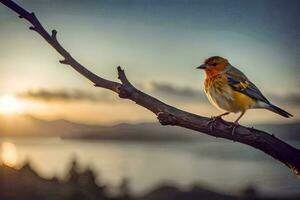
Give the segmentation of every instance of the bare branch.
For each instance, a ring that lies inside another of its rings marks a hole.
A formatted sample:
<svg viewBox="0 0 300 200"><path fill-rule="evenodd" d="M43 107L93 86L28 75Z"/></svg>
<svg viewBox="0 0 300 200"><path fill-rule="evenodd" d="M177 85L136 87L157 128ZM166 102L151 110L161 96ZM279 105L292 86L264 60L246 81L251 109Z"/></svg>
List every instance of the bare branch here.
<svg viewBox="0 0 300 200"><path fill-rule="evenodd" d="M262 151L283 163L291 169L296 175L300 176L300 150L293 147L277 138L273 135L256 129L240 126L236 128L234 136L231 133L230 127L232 123L221 120L216 121L213 131L208 124L210 119L187 112L181 110L164 103L157 99L135 88L126 77L124 70L118 67L118 77L121 83L119 83L102 78L90 71L75 60L60 44L57 39L57 31L53 29L51 35L46 31L37 18L34 13L30 13L12 1L10 0L0 0L0 2L18 14L20 18L24 18L32 25L30 29L34 30L44 38L64 59L59 62L63 64L69 65L79 73L94 83L95 86L105 88L116 92L120 98L124 98L129 99L135 102L139 105L149 110L155 114L162 125L167 125L178 126L204 133L215 137L219 137L246 144Z"/></svg>

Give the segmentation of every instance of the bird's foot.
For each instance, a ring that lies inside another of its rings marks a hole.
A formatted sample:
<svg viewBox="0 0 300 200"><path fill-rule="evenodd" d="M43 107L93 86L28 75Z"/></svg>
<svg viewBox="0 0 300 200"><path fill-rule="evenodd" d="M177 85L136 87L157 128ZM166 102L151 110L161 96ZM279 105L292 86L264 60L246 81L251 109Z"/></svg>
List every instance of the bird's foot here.
<svg viewBox="0 0 300 200"><path fill-rule="evenodd" d="M209 125L210 131L211 132L212 132L214 128L215 124L218 120L222 119L221 116L212 116L206 124L208 127Z"/></svg>
<svg viewBox="0 0 300 200"><path fill-rule="evenodd" d="M237 122L232 122L234 123L230 125L229 128L233 130L231 132L232 138L234 136L236 128L241 125Z"/></svg>

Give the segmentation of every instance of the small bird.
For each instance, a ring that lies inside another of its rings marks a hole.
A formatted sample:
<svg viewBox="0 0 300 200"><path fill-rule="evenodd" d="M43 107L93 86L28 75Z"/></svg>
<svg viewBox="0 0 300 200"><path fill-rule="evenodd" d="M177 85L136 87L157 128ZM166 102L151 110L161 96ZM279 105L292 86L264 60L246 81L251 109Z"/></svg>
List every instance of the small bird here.
<svg viewBox="0 0 300 200"><path fill-rule="evenodd" d="M239 121L248 109L259 108L266 109L287 118L292 117L292 115L284 110L272 104L268 100L254 84L239 70L230 64L228 60L219 56L214 56L205 60L203 64L196 68L205 70L206 77L204 83L204 89L207 96L209 100L214 106L223 111L226 112L218 116L212 117L212 121L209 121L214 123L216 119L219 119L223 116L233 113L241 112L240 116L234 121L234 126L232 132L234 134L235 127L239 125L238 121Z"/></svg>

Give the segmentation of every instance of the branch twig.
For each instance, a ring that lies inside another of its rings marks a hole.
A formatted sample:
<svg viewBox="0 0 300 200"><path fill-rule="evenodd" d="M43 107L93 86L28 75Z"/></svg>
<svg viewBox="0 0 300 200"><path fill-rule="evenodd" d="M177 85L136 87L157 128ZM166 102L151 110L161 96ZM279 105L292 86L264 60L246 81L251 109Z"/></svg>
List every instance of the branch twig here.
<svg viewBox="0 0 300 200"><path fill-rule="evenodd" d="M124 70L118 67L118 77L121 83L108 80L98 76L77 62L60 44L57 39L57 30L52 30L51 35L46 31L37 18L34 13L30 13L12 1L10 0L0 0L0 2L18 14L22 18L26 19L31 25L29 29L35 31L43 37L64 59L59 62L63 64L69 65L79 73L94 83L95 86L105 88L116 92L120 98L130 99L139 105L149 110L155 114L162 125L173 125L182 127L204 133L215 137L219 137L246 144L262 151L285 164L287 166L298 176L300 176L300 150L293 147L277 138L273 135L256 129L240 126L236 128L234 136L231 133L230 127L232 123L221 120L216 121L213 131L207 124L210 119L187 112L181 110L164 103L157 99L135 88L126 77Z"/></svg>

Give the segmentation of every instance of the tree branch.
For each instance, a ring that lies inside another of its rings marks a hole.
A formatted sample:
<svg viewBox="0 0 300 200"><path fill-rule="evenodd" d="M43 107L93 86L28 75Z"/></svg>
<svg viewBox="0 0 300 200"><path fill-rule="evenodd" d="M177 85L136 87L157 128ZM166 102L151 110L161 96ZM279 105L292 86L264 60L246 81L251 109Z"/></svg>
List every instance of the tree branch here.
<svg viewBox="0 0 300 200"><path fill-rule="evenodd" d="M26 19L31 25L30 29L35 31L43 37L64 59L59 62L63 64L69 65L79 73L94 83L95 86L105 88L116 92L120 98L130 99L139 105L147 109L155 114L162 125L169 125L182 127L216 137L220 137L245 144L253 147L262 151L285 164L287 166L298 176L300 176L300 150L293 147L277 138L273 135L253 128L249 128L242 126L238 126L235 130L234 137L231 133L230 127L232 123L221 120L216 120L213 131L208 124L210 118L200 116L187 112L181 110L164 103L157 99L139 90L133 86L127 78L124 71L119 67L117 68L118 72L118 77L121 83L108 80L98 76L77 62L60 44L57 39L57 30L52 30L51 35L46 31L37 18L34 13L30 13L12 1L10 0L0 0L0 2L18 14L22 18Z"/></svg>

